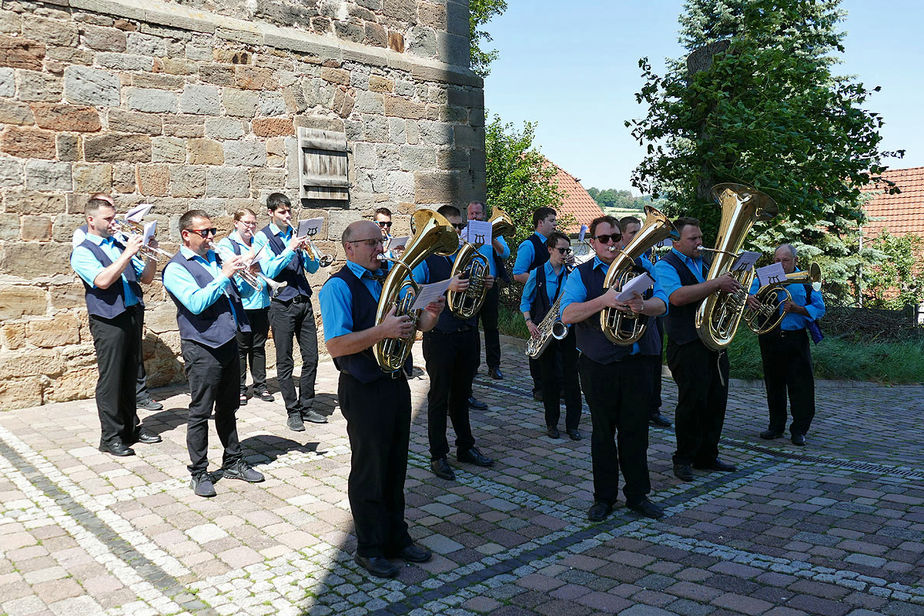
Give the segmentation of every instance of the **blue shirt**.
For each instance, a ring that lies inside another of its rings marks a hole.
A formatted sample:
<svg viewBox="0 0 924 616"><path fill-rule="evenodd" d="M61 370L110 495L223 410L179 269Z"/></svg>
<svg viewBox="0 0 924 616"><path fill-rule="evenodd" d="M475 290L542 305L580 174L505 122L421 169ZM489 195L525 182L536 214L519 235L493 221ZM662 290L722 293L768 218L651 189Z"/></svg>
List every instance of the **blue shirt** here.
<svg viewBox="0 0 924 616"><path fill-rule="evenodd" d="M308 256L308 252L303 250L297 251L290 249L287 245L295 229L291 225L284 232L271 222L268 229L287 246L279 255L275 255L271 247L267 246L268 242L264 234L259 232L254 235L252 249L257 250L266 245L261 255L259 262L263 272L267 277L275 279L283 268L296 256L301 258L303 269L309 273L315 273L319 268L319 263Z"/></svg>
<svg viewBox="0 0 924 616"><path fill-rule="evenodd" d="M494 256L496 252L492 244L485 244L478 248L478 252L485 256L489 266L490 275L496 277L497 275L497 270ZM503 249L497 256L502 259L507 259L510 255L510 250L504 238L502 237L496 237L497 241L501 244Z"/></svg>
<svg viewBox="0 0 924 616"><path fill-rule="evenodd" d="M513 269L513 274L516 275L527 273L535 258L535 253L533 244L531 240L527 239L520 244L517 249L516 257ZM549 238L537 232L533 234L537 236L544 242Z"/></svg>
<svg viewBox="0 0 924 616"><path fill-rule="evenodd" d="M319 292L320 307L325 338L325 342L337 337L353 333L352 306L352 296L348 286L341 278L332 277L325 284ZM384 276L378 280L370 270L348 260L346 265L370 292L376 303L380 298Z"/></svg>
<svg viewBox="0 0 924 616"><path fill-rule="evenodd" d="M242 303L245 310L256 310L268 307L270 302L268 286L264 283L261 289L257 290L244 281L240 276L235 275L233 281L241 298ZM238 232L234 231L228 236L219 241L216 246L219 253L224 261L236 257L232 241L242 246L242 251L250 250L253 246L248 247Z"/></svg>
<svg viewBox="0 0 924 616"><path fill-rule="evenodd" d="M168 263L164 270L163 279L164 287L191 312L198 315L223 296L227 296L227 288L231 281L221 272L221 268L217 264L215 251L209 250L204 258L195 253L185 246L181 246L180 253L188 260L195 260L214 276L214 280L201 288L187 269L175 263ZM232 303L232 311L236 322L241 323L238 315L234 314L234 308Z"/></svg>
<svg viewBox="0 0 924 616"><path fill-rule="evenodd" d="M790 293L793 303L805 307L810 316L793 313L786 313L780 325L781 329L785 331L796 331L806 328L810 322L820 318L825 314L826 308L820 291L811 290L811 303L807 302L805 283L790 283L783 286ZM759 280L755 277L750 290L750 294L755 294L759 288ZM777 292L777 302L780 306L785 299L785 294ZM797 268L795 271L802 271Z"/></svg>
<svg viewBox="0 0 924 616"><path fill-rule="evenodd" d="M70 260L72 268L91 288L96 288L95 279L105 268L89 249L78 246L72 252ZM123 251L113 244L115 238L111 236L107 238L92 234L86 234L85 238L98 245L113 263L120 258ZM124 303L126 307L138 304L141 300L131 289L123 272L121 279L123 290ZM144 269L144 264L140 259L133 257L130 263L139 279Z"/></svg>
<svg viewBox="0 0 924 616"><path fill-rule="evenodd" d="M566 267L562 266L560 273L556 275L550 261L543 265L546 281L546 291L550 307L554 303L558 290L560 280L564 283L569 276ZM524 287L520 305L520 311L525 312L530 311L536 295L537 277L538 267L530 271L529 277Z"/></svg>
<svg viewBox="0 0 924 616"><path fill-rule="evenodd" d="M412 274L413 280L419 284L427 284L441 281L434 280L430 280L430 271L426 261L426 259L413 269ZM449 261L454 264L455 259L459 251L448 257Z"/></svg>
<svg viewBox="0 0 924 616"><path fill-rule="evenodd" d="M678 289L682 286L679 275L674 267L663 259L660 259L654 266L655 277L660 286L668 298ZM689 269L699 283L705 282L702 273L702 269L703 265L702 258L691 258L686 256L672 248L671 250Z"/></svg>

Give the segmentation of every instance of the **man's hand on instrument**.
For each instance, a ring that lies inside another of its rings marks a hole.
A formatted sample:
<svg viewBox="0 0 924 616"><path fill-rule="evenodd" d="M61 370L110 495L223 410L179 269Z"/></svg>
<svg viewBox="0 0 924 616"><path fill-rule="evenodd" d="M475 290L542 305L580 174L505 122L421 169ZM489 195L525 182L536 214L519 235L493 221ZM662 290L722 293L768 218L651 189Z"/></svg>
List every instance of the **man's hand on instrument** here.
<svg viewBox="0 0 924 616"><path fill-rule="evenodd" d="M235 256L234 258L223 261L222 268L222 274L229 278L233 277L237 272L244 268L244 256Z"/></svg>
<svg viewBox="0 0 924 616"><path fill-rule="evenodd" d="M633 296L624 302L625 308L634 313L639 314L643 311L644 307L644 299L641 294L637 292L633 292Z"/></svg>
<svg viewBox="0 0 924 616"><path fill-rule="evenodd" d="M789 300L785 300L782 305L784 312L789 313L802 314L800 315L808 316L808 311L804 307Z"/></svg>
<svg viewBox="0 0 924 616"><path fill-rule="evenodd" d="M747 307L753 310L758 310L761 305L760 301L753 294L749 294L747 298L746 303Z"/></svg>
<svg viewBox="0 0 924 616"><path fill-rule="evenodd" d="M137 254L143 245L143 236L139 234L130 234L125 242L125 248L124 253L130 256L133 256Z"/></svg>
<svg viewBox="0 0 924 616"><path fill-rule="evenodd" d="M539 340L540 336L540 332L537 325L531 321L527 321L526 324L529 331L533 339Z"/></svg>
<svg viewBox="0 0 924 616"><path fill-rule="evenodd" d="M430 313L436 317L438 317L445 307L446 299L444 295L439 297L436 301L430 303L426 306L425 310Z"/></svg>
<svg viewBox="0 0 924 616"><path fill-rule="evenodd" d="M726 272L726 273L713 280L717 290L728 293L732 293L743 287L730 273Z"/></svg>
<svg viewBox="0 0 924 616"><path fill-rule="evenodd" d="M485 289L489 290L490 289L494 286L495 282L495 277L489 274L486 274L484 278Z"/></svg>
<svg viewBox="0 0 924 616"><path fill-rule="evenodd" d="M406 338L413 334L414 328L411 318L406 315L396 316L396 308L392 307L380 325L384 338Z"/></svg>
<svg viewBox="0 0 924 616"><path fill-rule="evenodd" d="M619 309L625 306L625 302L617 299L618 293L614 287L610 287L601 297L605 308L606 307Z"/></svg>
<svg viewBox="0 0 924 616"><path fill-rule="evenodd" d="M306 241L308 237L300 237L293 233L292 237L291 237L287 243L286 248L295 251L303 248Z"/></svg>
<svg viewBox="0 0 924 616"><path fill-rule="evenodd" d="M449 285L448 290L455 292L464 293L468 288L469 284L469 280L467 278L463 279L458 275L452 278Z"/></svg>

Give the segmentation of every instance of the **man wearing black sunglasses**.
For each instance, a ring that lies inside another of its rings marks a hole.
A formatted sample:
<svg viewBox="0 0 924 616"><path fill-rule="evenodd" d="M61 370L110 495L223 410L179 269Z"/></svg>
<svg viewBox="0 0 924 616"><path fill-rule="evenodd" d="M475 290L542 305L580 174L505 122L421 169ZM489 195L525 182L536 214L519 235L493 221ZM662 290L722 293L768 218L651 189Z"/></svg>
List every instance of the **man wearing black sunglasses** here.
<svg viewBox="0 0 924 616"><path fill-rule="evenodd" d="M656 340L655 328L648 327L644 336L636 344L621 346L609 341L600 327L600 312L607 307L652 317L665 313L668 299L656 281L652 290L643 295L636 293L631 298L620 300L616 288L603 288L605 274L617 255L621 236L616 219L605 215L591 222L590 231L595 257L580 265L567 280L561 304L563 323L575 326L577 347L580 352L578 367L582 389L591 413L592 425L591 447L594 484L594 502L587 514L590 521L601 521L610 514L617 499L620 469L625 480L623 491L628 508L643 516L657 519L664 516L663 510L647 498L651 488L647 463L649 399L652 393L649 357L658 354L661 346Z"/></svg>
<svg viewBox="0 0 924 616"><path fill-rule="evenodd" d="M383 239L387 243L391 239L392 217L392 213L390 209L386 207L380 207L374 211L374 222L379 226Z"/></svg>

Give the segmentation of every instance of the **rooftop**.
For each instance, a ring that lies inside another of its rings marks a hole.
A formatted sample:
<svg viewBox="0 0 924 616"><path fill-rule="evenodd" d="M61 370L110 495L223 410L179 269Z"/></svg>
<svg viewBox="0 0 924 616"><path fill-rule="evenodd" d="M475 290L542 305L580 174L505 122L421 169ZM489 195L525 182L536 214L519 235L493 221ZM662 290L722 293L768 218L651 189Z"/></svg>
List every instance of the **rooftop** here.
<svg viewBox="0 0 924 616"><path fill-rule="evenodd" d="M863 228L865 238L869 239L877 237L883 230L888 230L891 235L902 236L909 233L924 236L924 166L911 168L888 170L882 174L884 178L896 183L901 192L897 194L887 194L880 188L875 191L875 196L866 204L865 209L869 221Z"/></svg>

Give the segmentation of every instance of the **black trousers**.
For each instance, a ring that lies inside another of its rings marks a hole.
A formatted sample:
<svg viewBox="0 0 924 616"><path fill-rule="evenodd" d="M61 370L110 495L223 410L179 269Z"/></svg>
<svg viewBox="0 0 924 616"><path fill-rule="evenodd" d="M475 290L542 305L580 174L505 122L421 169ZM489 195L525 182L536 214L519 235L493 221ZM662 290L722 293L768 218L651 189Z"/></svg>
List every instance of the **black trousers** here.
<svg viewBox="0 0 924 616"><path fill-rule="evenodd" d="M776 432L784 432L787 418L787 392L793 420L789 430L794 434L806 434L810 427L815 411L813 368L808 334L805 329L794 331L781 331L779 329L759 337L770 419L769 429Z"/></svg>
<svg viewBox="0 0 924 616"><path fill-rule="evenodd" d="M487 368L500 368L501 354L498 325L499 287L497 279L494 285L487 293L485 301L481 310L479 318L484 332L485 357ZM480 362L480 336L476 340L476 361Z"/></svg>
<svg viewBox="0 0 924 616"><path fill-rule="evenodd" d="M223 466L229 466L241 458L242 454L236 427L236 412L239 407L239 360L236 340L232 340L217 348L212 348L190 340L181 340L181 348L185 366L185 373L189 383L191 399L188 412L187 433L187 447L191 462L187 469L194 476L207 470L208 420L214 407L216 431L224 448Z"/></svg>
<svg viewBox="0 0 924 616"><path fill-rule="evenodd" d="M136 387L137 367L140 360L141 334L141 315L144 309L137 304L111 320L93 315L89 315L89 325L95 348L98 371L98 379L95 392L96 403L101 426L101 442L108 442L118 438L124 443L132 443L140 424L136 409Z"/></svg>
<svg viewBox="0 0 924 616"><path fill-rule="evenodd" d="M136 400L150 397L147 387L146 378L146 373L143 359L143 346L139 346L139 355L136 382ZM138 310L139 324L139 337L143 340L144 309Z"/></svg>
<svg viewBox="0 0 924 616"><path fill-rule="evenodd" d="M315 394L315 387L318 358L316 326L311 301L305 296L299 296L288 302L272 300L269 309L269 320L272 328L276 351L277 377L287 413L292 414L311 408ZM294 364L293 357L293 341L297 337L302 360L299 389L296 393L293 375Z"/></svg>
<svg viewBox="0 0 924 616"><path fill-rule="evenodd" d="M474 329L452 333L442 333L432 330L423 335L423 352L430 381L427 416L430 454L433 460L448 456L449 448L446 434L447 428L447 415L456 435L456 451L466 451L475 445L470 424L468 399L471 395L475 368L475 358L478 330Z"/></svg>
<svg viewBox="0 0 924 616"><path fill-rule="evenodd" d="M727 404L729 364L727 354L714 352L705 347L698 339L683 345L668 344L667 351L668 364L678 388L678 401L675 413L675 431L677 447L672 459L675 464L693 464L699 466L707 466L713 463L718 455L718 444L723 427Z"/></svg>
<svg viewBox="0 0 924 616"><path fill-rule="evenodd" d="M251 332L238 331L236 336L239 350L240 372L240 394L246 392L246 384L247 366L249 361L253 382L254 392L266 390L266 362L265 345L269 331L268 308L252 310L245 310L251 327Z"/></svg>
<svg viewBox="0 0 924 616"><path fill-rule="evenodd" d="M565 430L578 430L582 410L581 393L577 369L578 357L576 346L574 328L570 328L567 336L561 341L553 339L538 360L542 368L543 402L547 427L557 427L560 418L561 394L564 390L566 409ZM559 364L561 369L559 375Z"/></svg>
<svg viewBox="0 0 924 616"><path fill-rule="evenodd" d="M623 491L627 503L636 503L651 491L647 462L648 434L648 408L650 393L650 364L641 356L632 356L608 365L600 364L582 355L578 361L581 385L591 413L592 427L591 447L595 502L614 503L617 499L620 468L625 479Z"/></svg>
<svg viewBox="0 0 924 616"><path fill-rule="evenodd" d="M662 403L661 390L662 392L662 359L660 354L649 358L652 366L652 395L649 409L649 417L654 417L660 414L660 410ZM649 327L653 326L657 328L658 339L663 346L664 337L663 318L659 317L649 319ZM659 350L664 347L659 345Z"/></svg>
<svg viewBox="0 0 924 616"><path fill-rule="evenodd" d="M383 378L367 385L345 373L341 373L338 386L338 397L341 410L347 422L347 430L351 448L351 468L348 480L348 493L358 543L357 555L368 557L397 555L403 548L412 543L404 517L405 506L404 493L408 454L411 413L410 391L406 379L402 376L397 379Z"/></svg>

